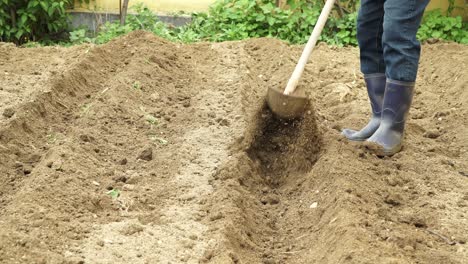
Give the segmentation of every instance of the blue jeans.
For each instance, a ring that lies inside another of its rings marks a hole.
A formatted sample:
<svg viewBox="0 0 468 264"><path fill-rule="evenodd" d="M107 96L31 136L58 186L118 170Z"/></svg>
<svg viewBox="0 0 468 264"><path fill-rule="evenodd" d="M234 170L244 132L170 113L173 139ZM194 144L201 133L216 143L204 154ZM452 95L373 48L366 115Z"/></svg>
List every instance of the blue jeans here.
<svg viewBox="0 0 468 264"><path fill-rule="evenodd" d="M357 26L357 36L360 50L361 70L364 74L385 73L387 78L398 81L409 82L414 82L416 79L421 48L416 36L425 9L430 0L361 0L361 7L358 15Z"/></svg>

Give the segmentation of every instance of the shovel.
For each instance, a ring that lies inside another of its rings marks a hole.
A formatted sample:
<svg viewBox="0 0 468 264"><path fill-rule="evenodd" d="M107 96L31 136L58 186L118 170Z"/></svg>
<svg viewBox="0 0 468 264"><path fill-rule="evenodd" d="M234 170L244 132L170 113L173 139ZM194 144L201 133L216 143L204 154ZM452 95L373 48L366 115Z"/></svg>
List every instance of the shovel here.
<svg viewBox="0 0 468 264"><path fill-rule="evenodd" d="M327 0L327 1L322 11L311 35L305 47L298 63L291 77L288 82L286 89L283 91L277 88L271 87L268 89L267 98L267 103L273 113L281 118L290 119L301 117L306 110L309 102L308 98L304 92L296 91L296 88L309 58L324 27L335 2L335 0Z"/></svg>

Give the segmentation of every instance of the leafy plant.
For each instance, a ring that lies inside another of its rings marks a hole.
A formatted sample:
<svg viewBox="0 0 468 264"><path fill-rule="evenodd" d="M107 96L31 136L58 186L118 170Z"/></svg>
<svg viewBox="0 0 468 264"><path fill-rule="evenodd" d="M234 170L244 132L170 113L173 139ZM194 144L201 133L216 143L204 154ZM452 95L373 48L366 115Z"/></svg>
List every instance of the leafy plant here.
<svg viewBox="0 0 468 264"><path fill-rule="evenodd" d="M425 17L418 33L418 38L423 41L433 38L434 39L441 39L446 40L453 41L464 44L468 44L468 25L463 22L460 16L456 17L452 17L444 16L440 10L430 11Z"/></svg>
<svg viewBox="0 0 468 264"><path fill-rule="evenodd" d="M356 31L356 25L357 13L356 12L347 14L340 18L331 18L329 24L330 24L329 28L325 32L324 37L324 41L332 45L345 46L350 45L354 46L358 45L356 36L357 32Z"/></svg>
<svg viewBox="0 0 468 264"><path fill-rule="evenodd" d="M190 37L182 40L201 40L218 41L235 40L256 37L276 37L291 43L305 43L308 39L323 7L323 2L315 0L288 0L286 9L275 6L275 1L267 0L218 0L210 9L208 14L194 14L192 23L183 30L183 35L189 34ZM333 45L357 45L356 36L356 11L357 1L341 1L339 8L339 16L331 16L321 36L321 40Z"/></svg>
<svg viewBox="0 0 468 264"><path fill-rule="evenodd" d="M92 42L92 39L88 37L87 37L86 33L87 33L85 29L80 29L70 32L70 36L69 36L71 44L77 44L88 43Z"/></svg>
<svg viewBox="0 0 468 264"><path fill-rule="evenodd" d="M42 47L43 45L39 42L29 41L31 42L28 42L23 45L22 46L22 47L29 48L33 48Z"/></svg>
<svg viewBox="0 0 468 264"><path fill-rule="evenodd" d="M100 30L93 42L97 44L101 44L106 43L115 38L133 31L132 27L127 24L127 25L123 26L119 25L121 24L116 22L110 23L111 22L106 22Z"/></svg>
<svg viewBox="0 0 468 264"><path fill-rule="evenodd" d="M210 8L208 13L196 13L192 15L192 22L184 27L174 28L163 23L147 8L141 4L134 6L135 14L130 14L127 19L127 24L123 27L117 22L105 24L94 39L87 38L83 30L71 32L70 38L73 43L93 42L99 44L105 43L116 37L130 32L134 30L146 30L173 41L189 42L204 41L220 41L239 40L248 38L267 37L275 37L292 43L301 44L306 42L320 14L324 1L312 0L287 0L287 6L281 8L276 5L276 1L270 0L218 0ZM356 24L358 0L340 0L338 5L333 14L329 19L322 33L320 40L332 45L342 46L357 45L356 34ZM442 15L441 11L433 11L426 15L418 35L421 40L426 40L430 38L439 38L467 44L467 25L463 23L460 17L453 18Z"/></svg>
<svg viewBox="0 0 468 264"><path fill-rule="evenodd" d="M275 1L269 0L259 0L255 1L245 0L218 0L210 9L208 14L195 14L193 18L193 22L183 30L185 34L197 35L197 39L213 41L219 41L234 40L258 37L276 37L294 43L302 43L307 40L318 18L323 3L320 1L288 1L289 8L284 9L276 6Z"/></svg>
<svg viewBox="0 0 468 264"><path fill-rule="evenodd" d="M278 7L273 3L277 1L265 0L218 0L210 9L208 14L195 14L192 23L179 32L176 38L185 41L195 41L199 40L216 41L236 40L255 37L276 37L291 43L306 43L323 6L323 1L313 0L287 0L288 8L284 9ZM339 1L337 13L329 19L322 33L320 40L329 44L341 46L350 45L357 45L356 32L357 7L359 1ZM461 17L451 17L443 15L440 11L429 12L425 19L417 36L422 40L430 38L438 38L467 44L467 24L464 24ZM455 8L453 1L449 13Z"/></svg>
<svg viewBox="0 0 468 264"><path fill-rule="evenodd" d="M168 39L175 40L173 33L165 23L161 22L155 14L141 3L140 3L132 7L136 14L129 14L126 21L126 24L122 27L118 21L116 21L111 23L107 22L101 29L95 38L94 42L98 44L102 44L107 42L121 35L123 35L135 30L144 30L152 32L160 36Z"/></svg>
<svg viewBox="0 0 468 264"><path fill-rule="evenodd" d="M0 40L5 41L12 41L18 44L24 43L30 40L35 41L49 38L53 35L65 31L67 27L67 14L65 10L66 6L70 4L71 0L21 0L2 0L0 3Z"/></svg>

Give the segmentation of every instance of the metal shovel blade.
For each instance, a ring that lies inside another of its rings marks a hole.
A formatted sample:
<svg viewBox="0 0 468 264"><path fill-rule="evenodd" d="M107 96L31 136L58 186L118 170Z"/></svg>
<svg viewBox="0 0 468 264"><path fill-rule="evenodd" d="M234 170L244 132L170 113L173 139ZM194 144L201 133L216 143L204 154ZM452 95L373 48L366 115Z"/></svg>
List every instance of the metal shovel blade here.
<svg viewBox="0 0 468 264"><path fill-rule="evenodd" d="M309 102L308 97L304 94L297 91L289 95L285 95L282 90L275 88L269 87L267 94L267 103L272 112L276 115L281 118L288 119L293 119L298 118L302 116L306 110Z"/></svg>

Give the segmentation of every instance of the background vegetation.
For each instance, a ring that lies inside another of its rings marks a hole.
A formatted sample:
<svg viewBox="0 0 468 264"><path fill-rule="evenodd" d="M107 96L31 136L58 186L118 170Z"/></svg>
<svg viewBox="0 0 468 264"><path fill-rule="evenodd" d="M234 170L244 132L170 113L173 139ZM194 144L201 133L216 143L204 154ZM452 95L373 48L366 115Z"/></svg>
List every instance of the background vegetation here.
<svg viewBox="0 0 468 264"><path fill-rule="evenodd" d="M71 3L71 0L0 0L0 40L5 41L11 41L20 44L30 41L37 41L52 38L66 29L68 24L66 11L66 7Z"/></svg>
<svg viewBox="0 0 468 264"><path fill-rule="evenodd" d="M137 5L127 19L127 23L122 27L118 21L111 23L105 23L96 35L89 35L85 29L78 29L69 33L69 41L60 43L64 45L77 44L88 42L102 44L116 37L134 30L146 30L173 41L189 42L202 41L216 41L237 40L260 37L274 37L293 43L305 43L309 36L316 22L324 3L322 0L287 0L287 7L278 7L276 0L218 0L210 8L208 13L198 13L192 15L192 22L184 27L174 28L159 21L156 15L142 5ZM68 24L67 20L68 16L65 10L72 0L0 0L0 41L11 41L20 44L30 41L38 41L42 43L49 43L62 33L67 31ZM456 8L453 0L448 0L450 4L448 14L444 14L439 10L428 12L424 19L418 35L420 40L439 39L468 44L468 24L463 22L461 17L452 17L448 15ZM359 0L338 0L333 16L329 19L320 40L337 46L357 45L356 36L356 21Z"/></svg>

